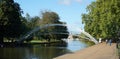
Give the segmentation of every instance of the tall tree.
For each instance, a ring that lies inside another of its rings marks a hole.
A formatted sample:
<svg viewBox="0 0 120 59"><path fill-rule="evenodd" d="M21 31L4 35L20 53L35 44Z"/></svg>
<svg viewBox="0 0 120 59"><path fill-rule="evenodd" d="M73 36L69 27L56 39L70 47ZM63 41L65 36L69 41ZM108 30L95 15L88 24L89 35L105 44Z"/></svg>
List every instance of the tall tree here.
<svg viewBox="0 0 120 59"><path fill-rule="evenodd" d="M87 7L88 14L87 12L87 14L83 14L82 16L82 20L85 25L85 30L95 37L98 38L102 37L103 38L118 38L118 35L117 35L120 30L120 7L119 9L120 5L120 1L118 0L97 0L93 2Z"/></svg>
<svg viewBox="0 0 120 59"><path fill-rule="evenodd" d="M38 26L40 26L40 23L41 19L37 16L36 16L32 18L31 19L30 23L32 24L30 24L32 29Z"/></svg>
<svg viewBox="0 0 120 59"><path fill-rule="evenodd" d="M0 41L3 42L3 38L6 37L16 38L17 37L22 33L22 26L21 19L20 19L22 11L18 3L14 2L14 0L0 0Z"/></svg>
<svg viewBox="0 0 120 59"><path fill-rule="evenodd" d="M69 34L58 34L61 33L68 33L67 28L68 27L58 26L54 26L50 27L46 27L48 28L42 30L44 34L45 33L50 33L45 37L56 39L66 38L68 35ZM60 19L58 14L54 12L46 11L47 12L43 12L42 15L42 19L41 23L42 25L51 24L63 24L63 22L59 21Z"/></svg>

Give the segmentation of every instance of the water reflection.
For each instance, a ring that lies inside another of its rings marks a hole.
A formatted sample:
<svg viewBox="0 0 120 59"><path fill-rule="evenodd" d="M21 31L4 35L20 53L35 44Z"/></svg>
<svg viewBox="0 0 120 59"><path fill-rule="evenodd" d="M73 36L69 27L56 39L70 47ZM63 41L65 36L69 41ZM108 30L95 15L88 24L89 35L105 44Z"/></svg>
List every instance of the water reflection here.
<svg viewBox="0 0 120 59"><path fill-rule="evenodd" d="M69 41L67 48L68 49L73 52L86 48L87 46L89 46L84 43L78 40L72 40L74 41Z"/></svg>
<svg viewBox="0 0 120 59"><path fill-rule="evenodd" d="M81 42L77 40L75 40L70 42L69 42L67 47L53 47L55 46L44 47L39 45L35 45L32 47L13 47L15 48L12 47L0 48L0 59L52 59L53 58L67 53L76 51L82 49L86 47L86 44Z"/></svg>
<svg viewBox="0 0 120 59"><path fill-rule="evenodd" d="M63 48L49 47L39 47L37 46L33 48L0 48L0 59L52 59L53 57L57 57L58 56L69 52L65 47Z"/></svg>

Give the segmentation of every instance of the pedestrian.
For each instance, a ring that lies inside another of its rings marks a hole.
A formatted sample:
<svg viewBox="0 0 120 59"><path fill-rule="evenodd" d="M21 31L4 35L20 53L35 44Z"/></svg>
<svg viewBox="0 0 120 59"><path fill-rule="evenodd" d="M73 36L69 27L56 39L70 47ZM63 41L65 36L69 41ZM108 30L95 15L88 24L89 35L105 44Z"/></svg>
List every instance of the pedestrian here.
<svg viewBox="0 0 120 59"><path fill-rule="evenodd" d="M103 42L101 40L103 39L99 38L99 43Z"/></svg>
<svg viewBox="0 0 120 59"><path fill-rule="evenodd" d="M112 39L109 40L109 44L111 47L112 41Z"/></svg>
<svg viewBox="0 0 120 59"><path fill-rule="evenodd" d="M117 53L119 57L119 59L120 59L120 39L119 39L116 44L117 52Z"/></svg>
<svg viewBox="0 0 120 59"><path fill-rule="evenodd" d="M108 43L108 39L106 39L106 45Z"/></svg>

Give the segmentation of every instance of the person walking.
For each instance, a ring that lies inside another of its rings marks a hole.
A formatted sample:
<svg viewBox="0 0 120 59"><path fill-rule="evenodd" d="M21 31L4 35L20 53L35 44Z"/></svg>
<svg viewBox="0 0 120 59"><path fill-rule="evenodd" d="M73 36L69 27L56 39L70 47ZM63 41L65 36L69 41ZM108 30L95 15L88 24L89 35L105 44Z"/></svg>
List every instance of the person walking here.
<svg viewBox="0 0 120 59"><path fill-rule="evenodd" d="M106 39L106 45L108 43L108 39Z"/></svg>
<svg viewBox="0 0 120 59"><path fill-rule="evenodd" d="M102 41L101 37L100 39L99 37L99 43L103 42Z"/></svg>
<svg viewBox="0 0 120 59"><path fill-rule="evenodd" d="M109 44L111 47L112 41L112 39L109 40Z"/></svg>
<svg viewBox="0 0 120 59"><path fill-rule="evenodd" d="M117 52L117 53L119 57L119 59L120 59L120 39L119 39L116 44Z"/></svg>

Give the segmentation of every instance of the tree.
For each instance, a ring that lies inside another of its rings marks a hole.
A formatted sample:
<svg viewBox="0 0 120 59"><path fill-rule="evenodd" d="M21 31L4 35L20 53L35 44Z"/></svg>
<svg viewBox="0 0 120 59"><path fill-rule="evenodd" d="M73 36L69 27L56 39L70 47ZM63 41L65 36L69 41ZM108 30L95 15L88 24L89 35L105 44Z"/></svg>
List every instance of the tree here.
<svg viewBox="0 0 120 59"><path fill-rule="evenodd" d="M0 0L0 41L3 42L3 39L4 37L15 38L19 37L22 32L22 23L20 18L21 16L22 11L18 3L14 2L14 0Z"/></svg>
<svg viewBox="0 0 120 59"><path fill-rule="evenodd" d="M23 23L31 30L38 26L40 26L40 21L41 21L40 17L36 16L32 17L27 13L25 17L21 18L23 19Z"/></svg>
<svg viewBox="0 0 120 59"><path fill-rule="evenodd" d="M85 25L85 31L89 32L91 35L97 38L98 38L102 37L103 39L108 38L118 38L118 35L117 34L120 30L120 7L119 9L120 5L120 1L118 0L97 0L93 2L87 7L87 9L88 13L82 15L82 20Z"/></svg>
<svg viewBox="0 0 120 59"><path fill-rule="evenodd" d="M34 16L36 17L31 18L30 24L31 22L31 27L32 29L38 26L40 26L40 22L41 20L38 16Z"/></svg>
<svg viewBox="0 0 120 59"><path fill-rule="evenodd" d="M45 29L41 29L41 33L44 33L42 34L46 33L50 33L46 36L47 35L44 35L44 37L48 37L48 39L58 39L65 38L69 35L67 34L58 34L61 33L68 33L67 28L68 27L60 26L51 26L53 27L48 27ZM62 24L64 23L58 20L60 19L58 15L58 14L54 12L47 11L42 13L42 18L41 25L52 24Z"/></svg>

